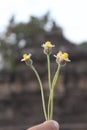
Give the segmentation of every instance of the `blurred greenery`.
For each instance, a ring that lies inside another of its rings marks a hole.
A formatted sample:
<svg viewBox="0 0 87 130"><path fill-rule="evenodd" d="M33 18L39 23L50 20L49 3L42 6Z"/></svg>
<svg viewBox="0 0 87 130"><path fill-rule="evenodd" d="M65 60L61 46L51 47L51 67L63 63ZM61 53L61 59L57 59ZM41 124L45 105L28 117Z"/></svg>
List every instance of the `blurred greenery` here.
<svg viewBox="0 0 87 130"><path fill-rule="evenodd" d="M29 19L29 21L25 23L23 22L19 22L18 24L15 20L15 16L12 16L7 27L5 32L0 36L0 70L2 65L2 69L13 70L11 71L17 70L17 66L16 62L18 58L19 58L22 51L22 50L27 49L33 47L39 47L40 44L46 40L46 34L50 32L54 29L62 35L63 35L63 33L62 28L57 25L55 21L55 20L50 17L50 13L48 11L47 13L40 17L31 16ZM79 45L82 47L87 47L87 42L84 42Z"/></svg>
<svg viewBox="0 0 87 130"><path fill-rule="evenodd" d="M11 18L5 32L4 32L0 38L0 42L1 44L0 49L0 53L2 58L0 59L2 59L1 63L3 64L3 68L6 69L12 70L16 69L16 66L15 61L18 55L20 55L20 51L22 51L22 49L23 49L34 46L37 47L37 43L38 44L42 41L44 41L45 33L51 29L52 27L53 20L50 18L50 14L48 11L46 14L41 17L38 18L38 17L31 16L29 21L26 23L21 22L19 23L15 22L15 18L13 15Z"/></svg>

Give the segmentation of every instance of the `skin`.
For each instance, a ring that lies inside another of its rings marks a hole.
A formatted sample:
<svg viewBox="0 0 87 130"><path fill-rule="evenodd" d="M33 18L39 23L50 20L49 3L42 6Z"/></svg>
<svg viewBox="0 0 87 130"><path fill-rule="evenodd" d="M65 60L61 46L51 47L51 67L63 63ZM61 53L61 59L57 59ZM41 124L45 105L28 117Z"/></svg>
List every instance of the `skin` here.
<svg viewBox="0 0 87 130"><path fill-rule="evenodd" d="M27 129L28 130L59 130L59 125L56 121L52 120L48 121L44 121L46 122L40 124Z"/></svg>

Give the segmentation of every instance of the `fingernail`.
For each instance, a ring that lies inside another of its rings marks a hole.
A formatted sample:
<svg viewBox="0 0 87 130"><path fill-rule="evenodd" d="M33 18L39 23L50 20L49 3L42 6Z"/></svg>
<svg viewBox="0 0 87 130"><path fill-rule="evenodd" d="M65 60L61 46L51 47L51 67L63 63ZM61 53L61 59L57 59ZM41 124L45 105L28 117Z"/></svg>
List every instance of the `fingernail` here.
<svg viewBox="0 0 87 130"><path fill-rule="evenodd" d="M53 119L53 123L56 128L56 130L59 130L59 124L55 121Z"/></svg>

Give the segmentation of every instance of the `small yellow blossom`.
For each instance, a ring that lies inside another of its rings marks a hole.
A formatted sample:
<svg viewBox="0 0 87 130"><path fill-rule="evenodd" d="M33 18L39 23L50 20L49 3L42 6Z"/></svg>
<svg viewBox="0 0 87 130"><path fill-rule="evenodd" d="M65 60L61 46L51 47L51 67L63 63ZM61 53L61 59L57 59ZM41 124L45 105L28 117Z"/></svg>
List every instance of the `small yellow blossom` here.
<svg viewBox="0 0 87 130"><path fill-rule="evenodd" d="M57 58L56 59L57 63L62 64L60 65L64 65L66 62L70 62L69 58L67 57L69 57L68 53L64 53L61 51L60 51L57 53L58 54L53 56Z"/></svg>
<svg viewBox="0 0 87 130"><path fill-rule="evenodd" d="M53 44L49 41L45 42L42 46L44 49L44 53L47 54L51 54L52 50L52 48L56 45L51 45Z"/></svg>
<svg viewBox="0 0 87 130"><path fill-rule="evenodd" d="M54 47L54 45L52 45L50 41L46 41L48 42L44 42L46 43L41 46L45 49L46 49Z"/></svg>
<svg viewBox="0 0 87 130"><path fill-rule="evenodd" d="M23 54L23 59L20 60L22 61L26 61L30 59L31 55L32 54Z"/></svg>

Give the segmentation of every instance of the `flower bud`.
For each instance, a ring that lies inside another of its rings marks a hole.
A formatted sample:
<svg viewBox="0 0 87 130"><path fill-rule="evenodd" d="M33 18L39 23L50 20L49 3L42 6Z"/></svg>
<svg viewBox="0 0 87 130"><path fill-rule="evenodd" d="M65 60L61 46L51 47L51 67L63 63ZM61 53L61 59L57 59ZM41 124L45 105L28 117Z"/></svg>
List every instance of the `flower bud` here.
<svg viewBox="0 0 87 130"><path fill-rule="evenodd" d="M44 52L45 54L49 54L49 56L52 52L52 47L53 49L54 45L52 45L50 41L46 41L48 42L44 42L46 43L41 46L44 48Z"/></svg>
<svg viewBox="0 0 87 130"><path fill-rule="evenodd" d="M66 62L70 62L69 58L68 57L68 53L62 53L62 51L59 51L56 56L55 54L54 57L56 57L56 62L61 65L62 65L62 66L66 64Z"/></svg>
<svg viewBox="0 0 87 130"><path fill-rule="evenodd" d="M23 59L22 57L21 61L26 61L24 62L28 65L32 65L33 63L33 61L31 59L31 54L23 54Z"/></svg>

